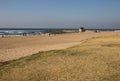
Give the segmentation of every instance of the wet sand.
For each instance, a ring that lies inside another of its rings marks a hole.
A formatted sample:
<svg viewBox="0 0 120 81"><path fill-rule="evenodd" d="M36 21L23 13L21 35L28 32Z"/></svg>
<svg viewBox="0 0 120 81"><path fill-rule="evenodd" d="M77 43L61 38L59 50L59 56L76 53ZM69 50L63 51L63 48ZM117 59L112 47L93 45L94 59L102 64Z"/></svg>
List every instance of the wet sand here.
<svg viewBox="0 0 120 81"><path fill-rule="evenodd" d="M46 36L34 36L18 37L10 37L0 38L0 62L11 60L17 59L23 57L34 54L40 51L46 51L50 50L63 49L74 46L75 45L79 44L83 41L87 39L89 39L95 37L107 35L114 34L116 33L110 32L104 32L98 33L90 32L86 32L84 33L79 33L63 34L56 35Z"/></svg>

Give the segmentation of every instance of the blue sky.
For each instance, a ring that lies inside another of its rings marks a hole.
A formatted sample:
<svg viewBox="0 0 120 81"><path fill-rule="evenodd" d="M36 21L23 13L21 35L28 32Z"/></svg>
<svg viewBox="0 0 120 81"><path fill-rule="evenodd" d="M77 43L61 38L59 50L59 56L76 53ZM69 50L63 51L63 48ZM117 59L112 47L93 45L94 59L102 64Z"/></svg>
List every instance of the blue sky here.
<svg viewBox="0 0 120 81"><path fill-rule="evenodd" d="M87 28L120 28L120 0L0 0L0 27L40 27L45 28L52 27L56 27L71 28L83 26Z"/></svg>

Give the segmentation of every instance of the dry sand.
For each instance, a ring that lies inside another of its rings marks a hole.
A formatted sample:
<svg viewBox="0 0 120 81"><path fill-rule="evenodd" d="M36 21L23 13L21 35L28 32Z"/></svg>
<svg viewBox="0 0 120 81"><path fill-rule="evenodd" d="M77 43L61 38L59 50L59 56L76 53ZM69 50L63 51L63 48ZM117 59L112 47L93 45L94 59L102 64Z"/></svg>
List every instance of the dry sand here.
<svg viewBox="0 0 120 81"><path fill-rule="evenodd" d="M0 62L5 61L16 59L18 59L18 58L26 56L31 55L40 51L45 51L59 49L64 49L81 43L81 41L92 38L92 37L96 37L106 35L114 34L115 33L107 32L95 33L91 32L87 32L85 33L80 33L64 34L57 35L47 36L36 36L20 37L12 37L0 38Z"/></svg>

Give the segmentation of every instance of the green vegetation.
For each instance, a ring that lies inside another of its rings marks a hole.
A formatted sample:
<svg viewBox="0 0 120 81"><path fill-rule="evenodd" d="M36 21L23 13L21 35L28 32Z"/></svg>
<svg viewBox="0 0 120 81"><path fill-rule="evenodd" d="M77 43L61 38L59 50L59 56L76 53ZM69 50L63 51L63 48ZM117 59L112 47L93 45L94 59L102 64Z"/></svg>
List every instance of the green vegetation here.
<svg viewBox="0 0 120 81"><path fill-rule="evenodd" d="M111 36L94 38L83 43L79 45L63 50L53 50L44 52L40 52L36 54L22 58L16 60L0 63L0 81L88 81L119 81L120 79L120 39L120 35L114 35L116 36Z"/></svg>

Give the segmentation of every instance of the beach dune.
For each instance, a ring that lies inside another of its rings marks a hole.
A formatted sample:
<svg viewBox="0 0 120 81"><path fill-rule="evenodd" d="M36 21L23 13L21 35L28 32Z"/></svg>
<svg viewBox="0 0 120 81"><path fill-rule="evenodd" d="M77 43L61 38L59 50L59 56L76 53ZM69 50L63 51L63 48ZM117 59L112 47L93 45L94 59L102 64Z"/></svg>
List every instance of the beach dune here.
<svg viewBox="0 0 120 81"><path fill-rule="evenodd" d="M56 35L46 36L35 36L19 37L12 37L0 38L0 62L11 60L17 59L23 57L34 54L40 51L56 50L57 49L64 49L81 43L81 41L95 37L107 35L113 34L114 33L106 32L108 33L104 32L98 33L91 32L87 32L85 33L79 33L63 34Z"/></svg>

